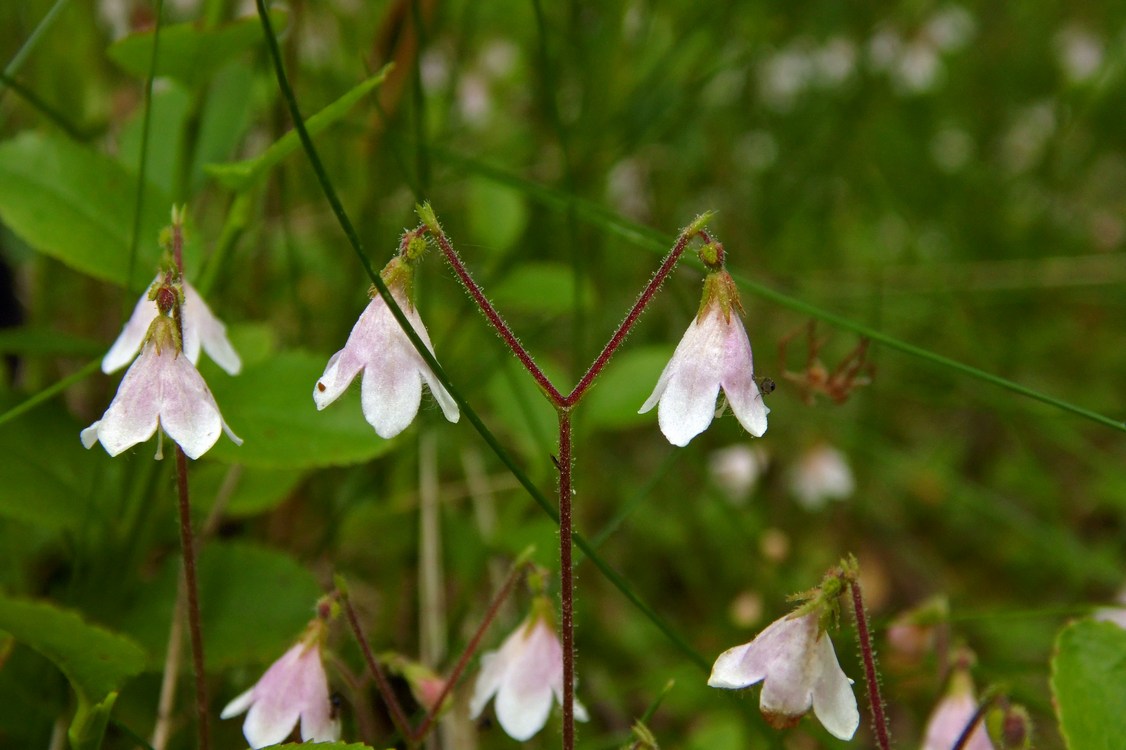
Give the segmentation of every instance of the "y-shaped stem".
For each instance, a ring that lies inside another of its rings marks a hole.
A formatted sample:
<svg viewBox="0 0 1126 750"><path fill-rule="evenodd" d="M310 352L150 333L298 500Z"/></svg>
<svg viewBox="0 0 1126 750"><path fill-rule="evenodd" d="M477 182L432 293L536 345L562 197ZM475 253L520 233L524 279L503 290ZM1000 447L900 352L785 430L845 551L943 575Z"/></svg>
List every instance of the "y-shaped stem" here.
<svg viewBox="0 0 1126 750"><path fill-rule="evenodd" d="M191 522L186 455L178 445L176 450L179 505L180 532L184 575L187 597L190 636L196 689L196 698L198 718L198 745L201 750L210 750L207 691L204 667L204 656L196 570L194 539Z"/></svg>

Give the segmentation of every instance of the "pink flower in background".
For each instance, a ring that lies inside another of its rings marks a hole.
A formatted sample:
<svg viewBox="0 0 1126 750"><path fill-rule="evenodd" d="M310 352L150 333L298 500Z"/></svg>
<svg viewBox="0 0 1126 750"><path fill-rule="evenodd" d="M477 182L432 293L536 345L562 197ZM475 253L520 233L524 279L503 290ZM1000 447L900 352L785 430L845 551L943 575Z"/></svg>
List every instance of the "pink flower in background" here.
<svg viewBox="0 0 1126 750"><path fill-rule="evenodd" d="M183 329L183 352L193 365L198 364L201 348L222 368L231 375L237 375L241 369L241 360L229 342L224 324L215 316L199 294L188 282L184 281ZM158 313L157 303L146 293L138 302L119 336L102 360L102 371L109 374L129 364L141 348L150 326Z"/></svg>
<svg viewBox="0 0 1126 750"><path fill-rule="evenodd" d="M712 298L692 322L660 376L653 392L638 412L646 413L657 405L660 428L670 443L683 447L709 426L715 415L717 395L722 387L733 413L743 427L755 437L761 437L767 429L767 409L754 377L751 345L737 311Z"/></svg>
<svg viewBox="0 0 1126 750"><path fill-rule="evenodd" d="M729 649L719 656L713 667L708 683L713 688L741 689L763 681L760 709L769 722L776 727L791 726L811 709L833 737L850 740L859 725L859 714L851 683L840 667L828 635L820 629L818 611L799 616L788 616L774 622L749 643Z"/></svg>
<svg viewBox="0 0 1126 750"><path fill-rule="evenodd" d="M470 703L471 718L478 717L495 694L495 711L498 722L508 735L519 741L528 740L543 728L550 713L553 699L561 704L563 699L563 671L562 648L558 637L544 616L535 614L507 638L498 650L484 654L481 660L481 671L476 681ZM576 700L574 704L574 717L580 721L587 721L586 709Z"/></svg>
<svg viewBox="0 0 1126 750"><path fill-rule="evenodd" d="M399 434L411 424L420 406L423 382L427 384L449 422L457 422L460 416L457 404L438 380L406 335L382 298L376 294L355 325L343 349L331 357L321 378L317 382L312 395L319 411L338 398L362 370L363 374L361 397L363 414L381 438L389 439ZM392 285L390 290L415 331L433 355L433 348L424 324L402 288Z"/></svg>
<svg viewBox="0 0 1126 750"><path fill-rule="evenodd" d="M325 742L338 740L340 736L340 724L333 714L327 679L321 658L319 646L303 639L274 663L254 686L231 701L222 711L221 718L227 719L246 712L243 732L250 746L255 749L283 742L292 734L299 721L301 741Z"/></svg>
<svg viewBox="0 0 1126 750"><path fill-rule="evenodd" d="M946 694L937 705L928 720L922 750L951 750L974 717L978 707L974 694L972 681L967 669L959 667L954 670ZM994 750L984 725L984 721L980 721L974 728L964 746L965 750Z"/></svg>
<svg viewBox="0 0 1126 750"><path fill-rule="evenodd" d="M110 456L116 456L136 444L147 441L159 428L181 447L189 458L197 459L213 446L222 431L239 446L243 442L226 424L206 383L187 356L178 351L172 319L161 316L152 322L150 334L141 354L127 371L112 402L102 418L80 432L82 443L87 448L100 441Z"/></svg>

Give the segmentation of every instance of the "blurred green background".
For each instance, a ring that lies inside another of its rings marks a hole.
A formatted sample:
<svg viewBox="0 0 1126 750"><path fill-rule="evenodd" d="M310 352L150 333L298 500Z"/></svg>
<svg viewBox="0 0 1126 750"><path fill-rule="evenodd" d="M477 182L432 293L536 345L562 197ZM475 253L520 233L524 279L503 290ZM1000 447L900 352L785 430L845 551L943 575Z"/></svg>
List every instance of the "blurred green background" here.
<svg viewBox="0 0 1126 750"><path fill-rule="evenodd" d="M384 82L339 114L315 143L376 269L390 258L418 200L429 200L468 266L561 391L571 388L622 318L682 226L707 209L736 276L885 334L1119 420L1123 417L1126 303L1126 7L1121 3L773 3L295 0L277 11L286 66L304 115L311 116L393 61ZM466 421L450 426L427 394L416 426L388 444L361 422L358 391L317 415L309 393L364 306L369 283L299 150L234 188L205 167L255 157L292 127L260 35L252 4L213 0L165 2L161 69L153 88L139 257L129 264L154 6L144 2L24 2L0 5L0 59L13 86L0 91L0 258L5 269L2 406L10 409L102 356L149 278L170 201L189 206L189 273L230 329L247 369L234 379L207 361L202 369L243 448L221 443L193 469L198 521L223 497L203 554L203 603L216 714L295 639L335 571L350 579L375 649L425 656L447 671L484 610L503 562L534 542L540 564L557 570L557 532ZM676 271L576 414L576 528L706 663L789 610L786 595L811 587L843 554L856 553L878 638L895 615L939 593L951 609L936 650L885 655L883 688L899 745L914 746L942 687L944 644L963 643L978 653L978 686L998 684L1034 714L1039 748L1062 748L1050 701L1048 659L1061 624L1113 599L1123 580L1126 485L1122 433L878 343L869 350L870 380L843 403L803 400L809 316L743 289L757 373L777 381L768 433L753 442L728 414L683 450L669 446L641 405L696 309L703 274L689 261ZM0 581L6 594L49 600L135 640L146 652L145 672L126 684L113 716L139 736L151 731L178 565L172 472L142 445L118 460L80 447L77 431L103 413L119 381L88 370L59 396L0 426ZM578 566L578 693L593 717L580 731L581 747L617 747L672 678L676 682L648 724L664 747L843 747L812 720L778 734L757 715L758 690L732 697L705 687L706 675L585 560ZM548 498L555 492L553 411L433 252L415 291L439 359L458 389ZM14 747L45 747L74 704L64 677L34 650L0 639L0 739ZM420 610L420 483L437 482L442 607ZM842 500L801 502L793 489L813 448L836 448L854 479ZM345 738L386 743L389 725L370 684L356 691L334 678L345 699ZM500 728L451 719L450 747L510 747ZM830 371L861 343L856 333L820 324L821 360ZM713 468L730 447L759 476L733 490ZM851 618L845 616L836 651L862 696ZM171 747L190 746L190 685L183 679ZM529 604L521 590L485 639L494 648ZM362 672L357 650L342 627L331 643L351 671ZM240 747L239 720L215 728L219 746ZM124 729L110 726L106 747L133 747ZM530 746L557 744L557 718ZM873 746L864 721L855 744Z"/></svg>

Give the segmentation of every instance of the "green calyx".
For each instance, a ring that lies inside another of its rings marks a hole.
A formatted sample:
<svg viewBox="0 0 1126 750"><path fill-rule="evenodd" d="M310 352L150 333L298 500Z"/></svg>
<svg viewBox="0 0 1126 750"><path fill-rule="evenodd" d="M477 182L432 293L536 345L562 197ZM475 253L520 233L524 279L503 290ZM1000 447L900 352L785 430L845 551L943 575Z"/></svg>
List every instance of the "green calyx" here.
<svg viewBox="0 0 1126 750"><path fill-rule="evenodd" d="M556 631L556 625L555 608L552 601L548 596L540 595L534 598L532 604L532 610L525 624L525 628L530 631L535 624L541 621L545 623L551 630Z"/></svg>
<svg viewBox="0 0 1126 750"><path fill-rule="evenodd" d="M704 289L697 315L697 321L702 322L708 311L717 305L722 312L726 321L730 322L732 309L743 315L743 309L740 302L737 288L730 274L723 270L717 270L709 273L704 282Z"/></svg>
<svg viewBox="0 0 1126 750"><path fill-rule="evenodd" d="M699 258L710 271L717 271L722 269L725 263L723 246L720 243L713 241L707 243L700 247L698 254Z"/></svg>
<svg viewBox="0 0 1126 750"><path fill-rule="evenodd" d="M412 305L411 301L414 275L413 263L400 255L391 259L381 272L380 276L391 292L400 300L405 300L408 305ZM369 291L369 296L374 299L379 294L373 285Z"/></svg>
<svg viewBox="0 0 1126 750"><path fill-rule="evenodd" d="M179 329L171 317L160 313L151 323L146 336L146 342L151 342L155 345L158 355L167 349L170 349L177 354L182 351L182 344Z"/></svg>

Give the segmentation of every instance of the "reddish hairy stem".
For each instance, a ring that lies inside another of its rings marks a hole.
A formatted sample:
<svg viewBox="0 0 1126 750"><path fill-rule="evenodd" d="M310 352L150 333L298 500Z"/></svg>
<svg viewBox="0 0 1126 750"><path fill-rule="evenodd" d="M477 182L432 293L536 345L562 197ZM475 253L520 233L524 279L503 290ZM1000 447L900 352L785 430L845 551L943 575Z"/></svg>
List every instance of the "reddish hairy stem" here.
<svg viewBox="0 0 1126 750"><path fill-rule="evenodd" d="M563 662L563 699L562 703L563 723L563 750L574 750L574 691L575 659L574 640L572 542L572 440L570 412L567 407L559 410L559 496L561 622Z"/></svg>
<svg viewBox="0 0 1126 750"><path fill-rule="evenodd" d="M366 663L386 704L393 723L400 735L407 742L410 747L415 747L416 743L408 721L382 669L375 658L366 637L363 632L348 594L342 593L341 598L351 627L363 654Z"/></svg>
<svg viewBox="0 0 1126 750"><path fill-rule="evenodd" d="M521 363L556 407L562 406L564 402L563 396L538 366L499 313L485 296L452 246L443 231L431 232L444 255L463 285L491 324Z"/></svg>
<svg viewBox="0 0 1126 750"><path fill-rule="evenodd" d="M890 750L891 746L887 720L880 691L875 655L860 588L857 580L851 579L849 583L857 629L857 636L863 659L866 683L874 730L878 747L882 750Z"/></svg>
<svg viewBox="0 0 1126 750"><path fill-rule="evenodd" d="M198 721L198 745L201 750L210 750L207 689L204 667L204 656L196 571L194 540L191 521L186 456L178 445L176 450L179 506L180 534L188 608L189 628L195 680Z"/></svg>
<svg viewBox="0 0 1126 750"><path fill-rule="evenodd" d="M674 267L690 241L698 235L708 241L708 237L705 232L698 230L681 234L676 243L623 321L588 370L570 393L562 399L561 405L567 407L575 405L582 397L625 339L632 328Z"/></svg>
<svg viewBox="0 0 1126 750"><path fill-rule="evenodd" d="M481 623L459 658L437 699L413 734L413 738L417 741L424 739L441 709L442 705L468 665L470 659L479 647L484 634L495 618L501 606L508 596L526 566L520 564L512 570L491 603Z"/></svg>

